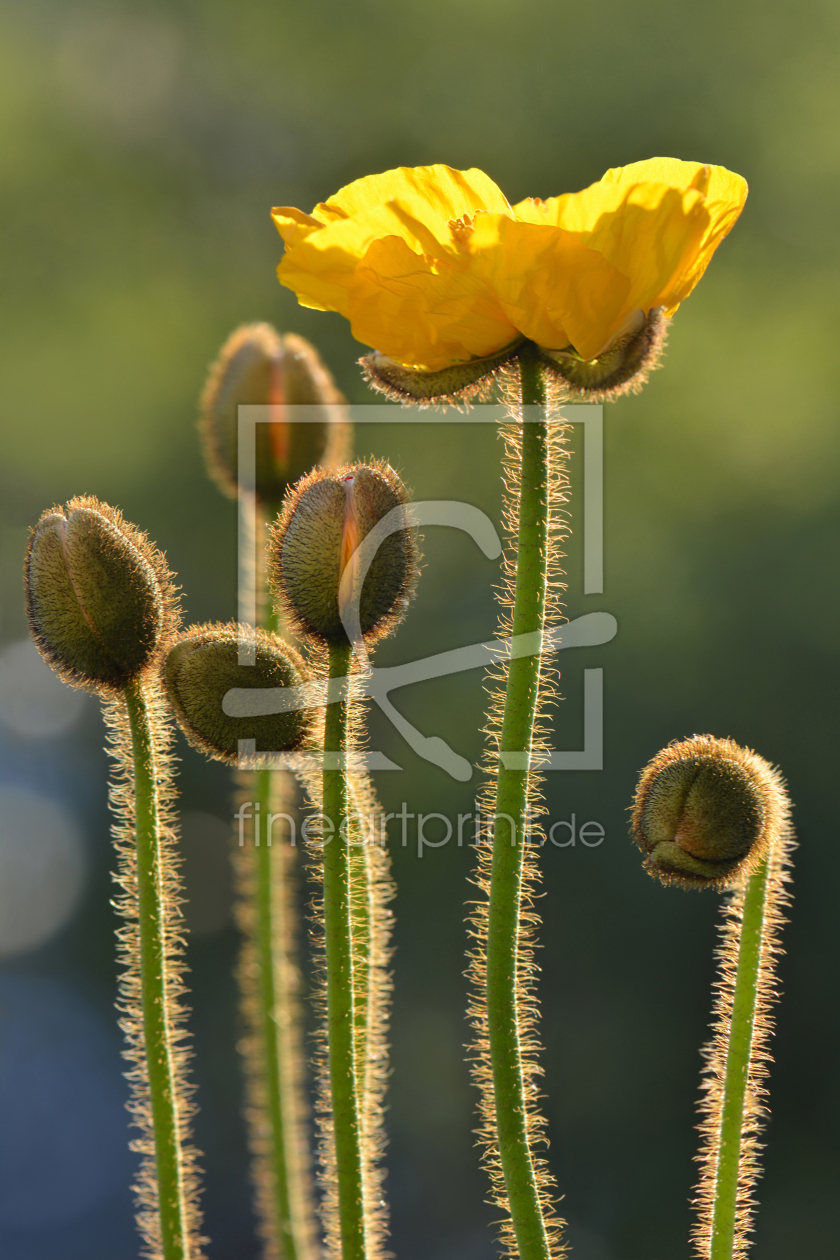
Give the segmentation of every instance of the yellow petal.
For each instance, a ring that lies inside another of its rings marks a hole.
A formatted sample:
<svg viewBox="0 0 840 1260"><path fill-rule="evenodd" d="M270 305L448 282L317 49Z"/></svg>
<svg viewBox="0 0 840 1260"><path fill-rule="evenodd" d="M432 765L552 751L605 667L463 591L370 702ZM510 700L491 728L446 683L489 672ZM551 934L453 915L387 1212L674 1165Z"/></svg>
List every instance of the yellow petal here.
<svg viewBox="0 0 840 1260"><path fill-rule="evenodd" d="M502 348L517 338L517 329L509 322L490 289L477 277L451 268L445 262L413 253L402 239L392 237L374 242L358 267L350 294L349 316L354 337L401 363L426 370L436 370L473 357L484 357Z"/></svg>
<svg viewBox="0 0 840 1260"><path fill-rule="evenodd" d="M316 266L312 267L312 255L304 248L309 238L323 231L323 225L313 217L291 207L277 207L272 210L272 218L285 244L286 251L277 271L279 282L295 292L301 305L323 310L336 310L346 315L346 286L336 282L335 267L330 268L316 252L315 257ZM352 264L349 268L352 277Z"/></svg>
<svg viewBox="0 0 840 1260"><path fill-rule="evenodd" d="M357 180L343 188L326 202L316 206L312 216L325 223L366 214L376 207L396 200L434 232L445 227L450 220L473 214L480 209L498 213L511 212L507 201L495 183L479 169L460 171L441 164L414 168L403 167Z"/></svg>
<svg viewBox="0 0 840 1260"><path fill-rule="evenodd" d="M633 310L663 306L671 313L696 285L718 244L737 219L746 197L746 182L723 168L668 159L653 159L608 171L601 181L578 193L568 194L542 202L528 200L513 207L516 218L532 224L552 224L574 233L591 248L599 252L631 281L623 308L603 329L603 340L597 345L594 329L589 351L574 343L586 358L601 352Z"/></svg>
<svg viewBox="0 0 840 1260"><path fill-rule="evenodd" d="M672 310L689 295L703 274L719 244L732 228L740 215L748 193L746 181L724 168L712 166L710 179L704 197L704 203L709 219L694 260L690 261L682 275L675 277L668 300L662 303Z"/></svg>
<svg viewBox="0 0 840 1260"><path fill-rule="evenodd" d="M694 189L704 191L711 176L712 170L723 171L720 167L713 168L706 164L684 161L677 159L658 157L630 164L626 166L607 170L599 183L603 185L613 185L627 188L639 183L658 183L683 191Z"/></svg>
<svg viewBox="0 0 840 1260"><path fill-rule="evenodd" d="M602 215L595 227L586 237L587 243L610 259L632 282L628 296L628 310L641 309L647 312L654 306L665 306L670 310L673 282L696 260L709 225L709 216L701 193L696 190L682 191L672 187L644 183L627 188L624 202L616 213Z"/></svg>
<svg viewBox="0 0 840 1260"><path fill-rule="evenodd" d="M612 310L602 324L587 318L585 344L572 340L572 344L586 358L596 357L616 335L627 316L639 308L647 313L654 306L667 305L673 278L684 273L696 256L709 222L702 195L697 189L680 190L663 184L627 183L605 180L578 193L568 194L540 203L524 203L514 208L514 213L532 223L555 224L601 255L628 280L621 305Z"/></svg>
<svg viewBox="0 0 840 1260"><path fill-rule="evenodd" d="M478 215L469 242L472 272L485 280L498 297L505 314L519 331L545 348L560 349L572 344L587 358L594 356L603 345L604 329L620 321L630 286L629 280L602 255L586 247L576 235L549 225L525 223L500 215Z"/></svg>
<svg viewBox="0 0 840 1260"><path fill-rule="evenodd" d="M294 224L295 234L289 243L278 270L279 282L295 292L303 305L337 311L345 317L349 316L349 292L355 280L357 268L375 242L395 236L405 238L409 248L420 255L425 252L425 232L423 239L404 225L389 205L376 205L361 210L352 217L336 217L329 223L309 231Z"/></svg>
<svg viewBox="0 0 840 1260"><path fill-rule="evenodd" d="M663 305L671 312L686 298L701 277L718 245L734 225L742 210L748 193L746 180L722 166L687 162L666 158L656 158L607 171L602 181L621 187L628 187L637 181L660 182L685 191L696 189L701 193L708 219L693 256L686 259L684 266L663 289L660 301L654 304Z"/></svg>
<svg viewBox="0 0 840 1260"><path fill-rule="evenodd" d="M460 172L443 165L400 169L354 181L308 215L290 208L278 208L273 215L287 249L277 275L304 305L336 310L350 319L356 337L399 362L432 370L498 351L521 334L552 350L572 345L586 358L596 358L636 314L660 305L671 311L692 291L719 243L738 217L746 195L745 181L723 168L659 158L608 171L601 181L584 190L545 201L527 200L512 209L496 185L479 170Z"/></svg>
<svg viewBox="0 0 840 1260"><path fill-rule="evenodd" d="M271 216L286 246L290 247L306 239L313 231L321 229L322 224L312 216L306 214L292 207L276 207L272 209Z"/></svg>
<svg viewBox="0 0 840 1260"><path fill-rule="evenodd" d="M444 257L452 248L451 219L472 215L487 205L510 210L497 186L479 171L458 172L444 166L415 169L404 168L354 182L308 216L287 208L277 209L272 216L288 248L277 272L281 283L295 292L303 305L348 314L348 292L354 281L356 268L374 242L400 235L414 253Z"/></svg>
<svg viewBox="0 0 840 1260"><path fill-rule="evenodd" d="M307 259L303 258L301 266L297 255L286 252L277 269L277 275L281 284L294 292L301 306L324 311L334 311L348 317L348 284L352 283L353 267L349 271L347 283L336 283L331 274L321 273L306 266Z"/></svg>

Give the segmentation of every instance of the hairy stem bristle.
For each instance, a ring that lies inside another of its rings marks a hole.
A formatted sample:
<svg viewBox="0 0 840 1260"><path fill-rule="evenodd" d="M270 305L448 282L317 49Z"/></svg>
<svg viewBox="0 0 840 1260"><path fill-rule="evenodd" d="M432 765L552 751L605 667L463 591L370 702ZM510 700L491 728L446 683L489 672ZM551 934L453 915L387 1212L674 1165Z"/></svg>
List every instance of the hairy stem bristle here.
<svg viewBox="0 0 840 1260"><path fill-rule="evenodd" d="M479 841L476 882L484 898L474 906L470 929L476 942L469 971L474 984L470 1012L476 1035L472 1053L474 1078L480 1089L480 1136L491 1181L492 1201L505 1212L500 1231L507 1256L543 1260L562 1255L561 1233L564 1223L555 1215L546 1160L538 1149L545 1146L545 1122L537 1108L540 1067L533 951L538 918L534 905L539 837L532 820L539 803L539 783L532 766L546 740L541 718L552 691L550 672L538 655L509 662L495 671L489 725L488 781L480 806L493 838ZM558 505L565 501L564 426L522 419L521 404L547 403L550 415L556 398L546 399L539 366L522 359L519 379L509 378L506 399L514 423L504 426L505 526L508 540L500 595L502 634L542 633L545 625L559 616L559 540L567 525ZM500 751L526 753L526 768L510 769L501 764Z"/></svg>
<svg viewBox="0 0 840 1260"><path fill-rule="evenodd" d="M756 1207L755 1189L760 1173L760 1135L768 1116L766 1080L770 1066L769 1042L774 1025L771 1009L778 996L777 961L782 952L780 940L785 908L789 903L790 862L794 842L788 797L780 774L758 755L747 753L749 765L763 791L769 844L758 867L743 874L724 904L712 1040L703 1050L706 1061L700 1110L701 1147L697 1157L701 1171L694 1202L698 1218L692 1237L701 1260L743 1260L751 1243L749 1236Z"/></svg>
<svg viewBox="0 0 840 1260"><path fill-rule="evenodd" d="M247 803L251 808L241 816L241 833L234 838L233 857L237 896L235 914L243 939L237 970L246 1035L239 1043L245 1061L248 1128L258 1227L267 1260L315 1260L317 1249L309 1144L306 1122L303 1033L298 956L299 915L296 900L296 851L290 844L285 818L294 817L296 790L294 775L284 771L261 770L238 773L240 809Z"/></svg>
<svg viewBox="0 0 840 1260"><path fill-rule="evenodd" d="M109 730L109 750L115 762L110 792L118 865L116 880L122 891L115 904L125 923L118 931L118 958L124 969L120 978L118 1007L126 1043L124 1054L131 1066L126 1075L131 1087L129 1109L140 1136L131 1144L143 1157L135 1189L144 1254L150 1260L199 1260L201 1246L197 1154L190 1141L193 1090L187 1079L188 1064L184 974L183 897L174 827L170 718L155 681L140 680L128 686L124 696L106 700L104 711Z"/></svg>

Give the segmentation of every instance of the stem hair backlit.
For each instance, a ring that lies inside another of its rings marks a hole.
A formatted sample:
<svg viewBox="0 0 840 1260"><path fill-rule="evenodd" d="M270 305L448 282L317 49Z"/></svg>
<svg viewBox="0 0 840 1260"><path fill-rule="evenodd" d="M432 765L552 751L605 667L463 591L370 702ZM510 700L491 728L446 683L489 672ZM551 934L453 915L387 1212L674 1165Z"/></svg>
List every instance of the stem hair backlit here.
<svg viewBox="0 0 840 1260"><path fill-rule="evenodd" d="M395 894L380 807L367 772L355 763L361 738L360 704L353 697L355 675L350 674L346 722L347 873L349 878L349 896L353 1034L352 1049L360 1159L365 1260L378 1260L385 1256L388 1216L383 1184L385 1175L382 1159L385 1149L384 1100L389 1068L387 1036L392 983L389 970L392 915L389 904ZM315 812L306 831L310 872L316 890L310 908L315 976L314 1002L320 1021L314 1062L317 1088L316 1111L320 1132L319 1164L322 1194L321 1213L327 1257L341 1260L343 1253L338 1167L330 1066L330 1038L324 895L324 849L321 822L325 813L322 776L301 765L300 780Z"/></svg>
<svg viewBox="0 0 840 1260"><path fill-rule="evenodd" d="M545 1122L537 1108L540 1069L533 951L538 920L533 899L539 873L535 859L536 839L531 819L539 800L539 784L532 768L545 741L539 718L551 691L550 677L540 654L513 660L497 671L488 729L490 778L480 806L489 823L493 843L479 842L477 883L485 898L474 906L471 922L475 944L470 971L474 989L469 1012L477 1035L473 1049L473 1073L480 1090L480 1136L491 1181L493 1202L507 1213L500 1226L506 1254L526 1260L548 1260L561 1254L561 1222L554 1212L546 1161L537 1149L545 1144ZM542 635L547 618L558 616L558 532L565 526L557 508L564 498L563 426L522 417L520 405L547 404L543 372L534 358L523 349L516 380L509 380L506 398L514 423L504 426L507 548L504 563L502 633ZM527 753L528 768L508 769L502 762L499 751Z"/></svg>
<svg viewBox="0 0 840 1260"><path fill-rule="evenodd" d="M115 762L110 798L116 820L114 830L118 860L117 881L123 891L115 906L126 922L118 932L118 957L123 966L118 1007L126 1040L125 1056L132 1066L127 1074L131 1087L130 1113L141 1135L131 1144L143 1157L135 1190L138 1197L138 1223L144 1243L144 1255L153 1260L198 1260L202 1240L199 1236L197 1153L191 1144L192 1090L187 1082L188 1054L184 991L183 893L176 847L171 770L171 724L156 682L136 681L120 696L104 703L111 755Z"/></svg>
<svg viewBox="0 0 840 1260"><path fill-rule="evenodd" d="M247 1032L239 1043L245 1066L248 1126L258 1230L264 1244L264 1260L314 1260L317 1250L309 1142L307 1133L303 1034L298 957L297 856L284 829L273 827L270 820L295 815L295 777L285 770L238 771L240 805L251 803L251 812L241 820L242 834L235 837L233 856L236 890L236 919L243 938L236 972L241 994L241 1009Z"/></svg>
<svg viewBox="0 0 840 1260"><path fill-rule="evenodd" d="M778 996L777 961L782 952L780 940L785 908L789 903L790 862L794 842L789 799L780 773L755 754L742 750L765 800L765 852L757 867L743 874L724 904L712 1040L703 1052L706 1062L700 1110L701 1147L697 1158L701 1169L695 1202L698 1219L692 1235L700 1260L744 1260L750 1243L749 1236L756 1207L755 1187L761 1172L759 1138L767 1118L766 1085L770 1062L769 1043L774 1027L771 1009Z"/></svg>

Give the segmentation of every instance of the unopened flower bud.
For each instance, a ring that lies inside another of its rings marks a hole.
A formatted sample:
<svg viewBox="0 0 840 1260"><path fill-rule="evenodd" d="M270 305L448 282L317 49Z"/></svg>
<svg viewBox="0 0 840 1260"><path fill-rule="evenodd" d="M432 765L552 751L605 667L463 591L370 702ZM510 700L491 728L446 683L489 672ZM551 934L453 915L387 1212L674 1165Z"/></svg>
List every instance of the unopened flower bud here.
<svg viewBox="0 0 840 1260"><path fill-rule="evenodd" d="M650 373L658 364L664 347L668 323L662 308L654 308L645 316L641 309L629 317L624 328L596 358L587 361L571 347L563 350L550 350L540 347L540 354L543 364L571 396L592 402L610 401L627 393L638 392L646 382Z"/></svg>
<svg viewBox="0 0 840 1260"><path fill-rule="evenodd" d="M349 428L343 398L314 348L304 339L289 333L281 337L268 323L242 326L229 337L210 373L201 400L199 424L208 471L224 493L236 498L239 488L238 469L239 439L238 405L243 404L267 405L270 419L255 424L255 483L251 488L264 503L279 504L287 488L314 466L336 467L348 456ZM306 405L305 419L292 409Z"/></svg>
<svg viewBox="0 0 840 1260"><path fill-rule="evenodd" d="M109 691L122 690L155 660L163 639L172 631L178 616L171 576L164 559L142 531L125 521L120 512L91 497L82 497L44 512L30 538L24 573L27 612L32 637L45 659L64 680L76 686Z"/></svg>
<svg viewBox="0 0 840 1260"><path fill-rule="evenodd" d="M313 710L299 707L284 712L238 717L225 714L223 700L230 689L284 689L298 687L308 680L306 666L298 653L278 637L240 624L193 626L183 633L169 650L164 666L164 686L181 727L190 743L209 757L235 764L239 758L240 741L254 741L256 752L279 753L301 750L307 743L312 732ZM240 664L240 647L248 644L251 664Z"/></svg>
<svg viewBox="0 0 840 1260"><path fill-rule="evenodd" d="M666 884L678 884L689 888L725 887L755 868L766 852L770 838L786 815L786 800L779 775L763 758L727 739L701 736L668 745L644 769L635 797L632 819L632 837L646 856L645 869Z"/></svg>
<svg viewBox="0 0 840 1260"><path fill-rule="evenodd" d="M355 626L369 643L387 634L402 618L416 580L417 551L413 533L405 528L406 489L387 463L354 464L331 474L318 471L303 479L288 496L280 518L273 529L268 552L268 578L275 595L300 632L328 645L349 642L344 623ZM371 530L391 512L397 511L396 528L381 540L365 573L358 549Z"/></svg>

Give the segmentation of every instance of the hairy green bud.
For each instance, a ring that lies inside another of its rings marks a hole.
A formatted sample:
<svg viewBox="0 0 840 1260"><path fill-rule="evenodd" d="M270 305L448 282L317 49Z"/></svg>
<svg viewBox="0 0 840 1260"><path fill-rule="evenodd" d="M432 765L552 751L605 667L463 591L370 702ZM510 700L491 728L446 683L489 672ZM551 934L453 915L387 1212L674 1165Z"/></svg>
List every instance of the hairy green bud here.
<svg viewBox="0 0 840 1260"><path fill-rule="evenodd" d="M347 458L350 431L343 398L315 349L305 339L289 333L282 337L268 323L243 325L228 338L211 370L201 398L199 427L208 471L226 495L236 498L238 493L239 404L261 404L270 407L270 421L255 424L255 481L254 490L262 503L279 504L288 487L314 466L336 467ZM307 406L306 421L295 421L286 408Z"/></svg>
<svg viewBox="0 0 840 1260"><path fill-rule="evenodd" d="M315 711L303 708L279 713L246 717L227 716L222 703L230 689L273 689L297 687L308 681L308 672L300 654L276 636L241 624L192 626L171 646L164 665L164 686L180 725L190 743L209 757L236 765L239 759L239 741L255 741L255 752L280 753L301 750L310 741ZM240 646L248 646L251 664L240 664Z"/></svg>
<svg viewBox="0 0 840 1260"><path fill-rule="evenodd" d="M279 519L272 531L268 552L268 578L273 593L300 633L327 645L348 643L344 622L358 609L358 627L365 641L371 643L389 633L403 616L417 577L417 549L413 532L405 527L404 509L407 499L406 489L389 464L354 464L330 474L318 470L298 483L288 496ZM358 549L371 530L392 511L399 512L402 526L382 539L365 574Z"/></svg>
<svg viewBox="0 0 840 1260"><path fill-rule="evenodd" d="M30 537L24 572L27 614L32 637L45 659L64 680L75 686L107 691L121 691L156 660L162 643L176 627L178 615L172 579L165 561L143 532L124 520L120 512L92 497L80 497L44 512Z"/></svg>
<svg viewBox="0 0 840 1260"><path fill-rule="evenodd" d="M701 736L669 745L658 754L643 771L634 801L631 835L646 856L645 869L664 883L693 888L726 887L753 870L765 854L784 801L780 802L778 775L765 760L730 740Z"/></svg>

